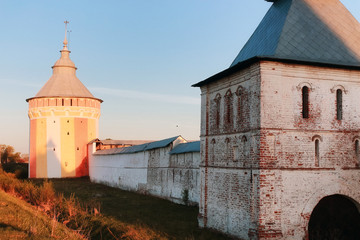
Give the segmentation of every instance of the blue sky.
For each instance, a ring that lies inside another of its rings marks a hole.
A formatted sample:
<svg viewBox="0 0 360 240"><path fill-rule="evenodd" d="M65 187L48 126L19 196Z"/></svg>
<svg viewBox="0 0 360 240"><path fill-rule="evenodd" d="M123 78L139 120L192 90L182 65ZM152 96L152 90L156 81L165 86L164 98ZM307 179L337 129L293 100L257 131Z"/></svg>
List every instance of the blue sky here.
<svg viewBox="0 0 360 240"><path fill-rule="evenodd" d="M51 67L59 57L64 35L64 20L71 21L67 28L71 31L69 39L69 48L72 52L71 57L78 68L77 76L97 98L103 99L99 132L100 138L125 139L161 139L181 134L186 139L199 139L200 125L200 90L191 85L229 67L231 63L272 4L262 0L247 1L243 0L180 0L109 0L105 1L79 0L39 0L25 1L1 0L0 5L1 52L0 63L0 104L1 108L0 123L0 144L13 145L17 151L28 153L29 131L28 106L24 99L34 96L51 76L52 72ZM342 2L359 21L360 19L360 0L342 0Z"/></svg>

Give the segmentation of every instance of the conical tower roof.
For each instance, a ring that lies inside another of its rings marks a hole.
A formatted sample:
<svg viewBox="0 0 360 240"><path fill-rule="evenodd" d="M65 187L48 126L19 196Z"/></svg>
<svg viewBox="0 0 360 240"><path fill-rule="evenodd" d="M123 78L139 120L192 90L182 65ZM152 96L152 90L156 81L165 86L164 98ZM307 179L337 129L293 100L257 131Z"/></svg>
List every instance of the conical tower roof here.
<svg viewBox="0 0 360 240"><path fill-rule="evenodd" d="M267 13L251 37L240 52L234 61L231 66L255 57L269 57L273 58L294 60L352 66L360 66L360 24L343 5L339 0L276 0Z"/></svg>
<svg viewBox="0 0 360 240"><path fill-rule="evenodd" d="M70 52L67 47L67 43L66 34L65 35L64 46L61 51L61 56L52 67L53 73L49 80L45 84L35 96L34 98L53 97L73 97L88 98L97 99L90 92L82 83L76 76L76 69L75 65L72 61L69 56ZM99 100L102 102L102 100L98 99ZM31 99L31 98L26 101Z"/></svg>

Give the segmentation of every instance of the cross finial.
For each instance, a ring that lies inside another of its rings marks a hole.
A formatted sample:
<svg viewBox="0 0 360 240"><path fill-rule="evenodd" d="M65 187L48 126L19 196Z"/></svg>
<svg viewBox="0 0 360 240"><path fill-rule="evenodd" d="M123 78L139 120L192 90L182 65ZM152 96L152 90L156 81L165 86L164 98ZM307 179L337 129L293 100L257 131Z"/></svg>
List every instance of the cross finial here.
<svg viewBox="0 0 360 240"><path fill-rule="evenodd" d="M66 20L64 21L65 25L65 38L63 43L64 45L64 50L67 50L67 43L68 45L67 36L67 24L70 22Z"/></svg>

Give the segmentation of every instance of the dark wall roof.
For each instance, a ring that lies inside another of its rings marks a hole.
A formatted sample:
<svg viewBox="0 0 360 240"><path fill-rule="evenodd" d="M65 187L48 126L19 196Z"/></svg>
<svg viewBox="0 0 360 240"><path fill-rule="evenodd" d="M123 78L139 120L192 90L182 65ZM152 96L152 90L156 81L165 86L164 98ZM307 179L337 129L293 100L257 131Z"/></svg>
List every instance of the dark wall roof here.
<svg viewBox="0 0 360 240"><path fill-rule="evenodd" d="M170 151L170 154L178 154L194 152L200 152L200 141L193 141L195 142L184 143L177 145L174 149Z"/></svg>
<svg viewBox="0 0 360 240"><path fill-rule="evenodd" d="M159 148L167 147L168 146L177 139L182 136L178 136L174 137L162 140L152 142L139 145L137 145L129 147L117 148L100 150L95 152L94 155L105 155L122 154L135 153L154 149Z"/></svg>

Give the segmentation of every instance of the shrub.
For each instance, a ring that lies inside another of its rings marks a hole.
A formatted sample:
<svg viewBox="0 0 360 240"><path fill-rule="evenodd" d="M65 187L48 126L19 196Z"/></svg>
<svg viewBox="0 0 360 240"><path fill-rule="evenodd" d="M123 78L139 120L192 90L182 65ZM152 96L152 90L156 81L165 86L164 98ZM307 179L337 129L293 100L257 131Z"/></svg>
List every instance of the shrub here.
<svg viewBox="0 0 360 240"><path fill-rule="evenodd" d="M10 173L14 173L16 178L21 179L27 179L28 177L28 164L26 163L5 163L7 164L2 164L2 167L5 172Z"/></svg>

